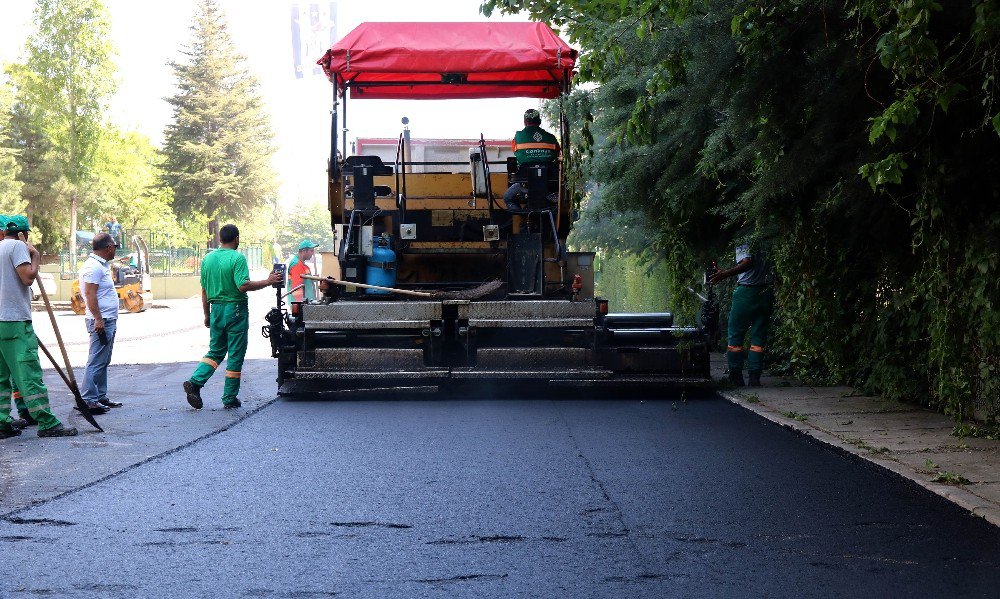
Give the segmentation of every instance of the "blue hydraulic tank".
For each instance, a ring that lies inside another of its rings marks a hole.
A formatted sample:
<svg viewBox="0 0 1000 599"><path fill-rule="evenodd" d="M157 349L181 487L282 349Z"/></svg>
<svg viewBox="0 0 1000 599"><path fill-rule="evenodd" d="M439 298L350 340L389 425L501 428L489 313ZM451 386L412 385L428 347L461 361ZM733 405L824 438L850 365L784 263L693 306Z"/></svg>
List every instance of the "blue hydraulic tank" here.
<svg viewBox="0 0 1000 599"><path fill-rule="evenodd" d="M396 254L390 247L390 238L386 235L378 238L375 242L372 255L367 261L366 272L366 284L375 285L385 287L394 287L396 282ZM367 289L366 294L387 294L391 292L372 289Z"/></svg>

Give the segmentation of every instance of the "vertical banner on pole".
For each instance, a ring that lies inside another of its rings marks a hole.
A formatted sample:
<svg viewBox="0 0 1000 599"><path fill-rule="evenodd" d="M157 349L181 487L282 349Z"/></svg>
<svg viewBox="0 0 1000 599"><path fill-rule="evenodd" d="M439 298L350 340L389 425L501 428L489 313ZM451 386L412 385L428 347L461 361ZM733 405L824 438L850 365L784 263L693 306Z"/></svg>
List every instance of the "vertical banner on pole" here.
<svg viewBox="0 0 1000 599"><path fill-rule="evenodd" d="M314 62L321 56L339 39L337 32L337 2L294 2L290 5L290 15L292 46L292 55L296 78L300 79L323 74L321 68Z"/></svg>

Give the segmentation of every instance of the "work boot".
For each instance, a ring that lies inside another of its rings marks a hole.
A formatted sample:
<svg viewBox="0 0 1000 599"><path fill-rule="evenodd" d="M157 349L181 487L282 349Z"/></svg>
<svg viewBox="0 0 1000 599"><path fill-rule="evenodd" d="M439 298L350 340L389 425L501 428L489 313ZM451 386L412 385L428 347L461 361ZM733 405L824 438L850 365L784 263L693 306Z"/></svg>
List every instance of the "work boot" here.
<svg viewBox="0 0 1000 599"><path fill-rule="evenodd" d="M744 387L745 385L744 379L741 370L732 371L732 369L729 373L729 379L730 383L736 387Z"/></svg>
<svg viewBox="0 0 1000 599"><path fill-rule="evenodd" d="M14 428L10 426L4 426L0 428L0 439L4 439L20 435L22 430Z"/></svg>
<svg viewBox="0 0 1000 599"><path fill-rule="evenodd" d="M236 399L229 403L224 403L223 406L226 409L234 409L238 408L242 406L242 404L239 399Z"/></svg>
<svg viewBox="0 0 1000 599"><path fill-rule="evenodd" d="M38 431L37 436L40 437L61 437L76 436L78 433L77 428L67 427L60 423L54 427L47 429Z"/></svg>
<svg viewBox="0 0 1000 599"><path fill-rule="evenodd" d="M29 426L29 424L27 420L21 418L17 418L12 420L10 425L12 429L21 430Z"/></svg>
<svg viewBox="0 0 1000 599"><path fill-rule="evenodd" d="M749 381L748 385L751 387L762 387L761 380L761 374L763 373L757 372L749 372L748 375Z"/></svg>
<svg viewBox="0 0 1000 599"><path fill-rule="evenodd" d="M203 402L200 393L200 387L196 386L190 381L185 381L183 384L183 388L186 394L187 402L195 409L201 409L203 406Z"/></svg>

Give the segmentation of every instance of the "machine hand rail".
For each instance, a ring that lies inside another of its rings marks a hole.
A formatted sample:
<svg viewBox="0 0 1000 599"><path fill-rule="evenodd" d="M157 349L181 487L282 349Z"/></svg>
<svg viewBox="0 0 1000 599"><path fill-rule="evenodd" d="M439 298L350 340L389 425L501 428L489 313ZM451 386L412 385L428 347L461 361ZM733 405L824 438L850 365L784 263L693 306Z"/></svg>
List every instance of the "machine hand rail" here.
<svg viewBox="0 0 1000 599"><path fill-rule="evenodd" d="M398 140L394 164L395 178L396 203L399 211L399 222L402 223L406 221L405 173L404 168L401 168L401 158L405 162L404 147L404 134L400 133ZM401 186L400 177L402 177L402 193L400 192ZM404 162L402 166L406 166Z"/></svg>
<svg viewBox="0 0 1000 599"><path fill-rule="evenodd" d="M485 136L481 133L479 144L480 155L485 179L486 191L488 201L489 221L492 226L495 222L494 216L495 200L492 189L491 174L489 163L486 150Z"/></svg>

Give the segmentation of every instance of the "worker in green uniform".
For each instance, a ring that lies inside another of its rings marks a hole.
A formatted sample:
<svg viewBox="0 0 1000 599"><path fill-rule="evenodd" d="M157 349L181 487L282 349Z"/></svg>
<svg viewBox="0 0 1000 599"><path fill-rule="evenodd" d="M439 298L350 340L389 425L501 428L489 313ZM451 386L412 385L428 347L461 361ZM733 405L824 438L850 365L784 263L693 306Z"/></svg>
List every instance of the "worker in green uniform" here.
<svg viewBox="0 0 1000 599"><path fill-rule="evenodd" d="M764 252L757 246L751 248L750 243L736 247L736 265L730 269L717 271L708 280L712 285L733 276L738 276L737 285L733 293L728 325L727 361L730 381L737 386L744 387L743 367L746 360L750 387L760 387L763 368L763 356L766 345L774 303L772 284L773 274ZM750 336L749 352L745 351L745 341L749 330Z"/></svg>
<svg viewBox="0 0 1000 599"><path fill-rule="evenodd" d="M42 379L42 371L38 356L38 344L32 324L30 288L38 276L40 254L27 240L31 230L26 217L18 215L7 218L5 237L0 243L0 397L4 398L0 403L0 439L19 435L21 431L14 427L10 414L9 398L15 385L22 393L25 407L38 426L38 437L76 436L77 430L63 425L52 413L49 405L47 389ZM18 239L23 234L24 240Z"/></svg>
<svg viewBox="0 0 1000 599"><path fill-rule="evenodd" d="M31 417L23 400L22 395L17 388L15 384L11 378L10 384L12 391L12 397L19 418L12 418L12 426L18 429L22 429L32 425L37 424ZM5 228L10 219L6 214L0 214L0 242L5 238Z"/></svg>
<svg viewBox="0 0 1000 599"><path fill-rule="evenodd" d="M208 352L201 360L190 379L182 383L188 402L194 409L201 409L203 405L200 390L214 373L223 359L228 355L222 401L225 408L238 408L241 404L238 395L240 387L242 364L246 353L249 322L247 292L262 289L282 282L282 274L272 272L267 279L251 282L246 257L237 250L239 243L239 230L235 225L227 224L218 231L222 247L207 254L202 262L200 277L205 326L210 329L210 344Z"/></svg>
<svg viewBox="0 0 1000 599"><path fill-rule="evenodd" d="M516 132L512 144L518 167L533 164L551 164L554 169L559 153L559 145L556 136L541 128L541 116L537 109L529 109L523 115L524 129ZM514 182L505 193L503 198L506 206L509 210L520 210L527 191L522 183Z"/></svg>

